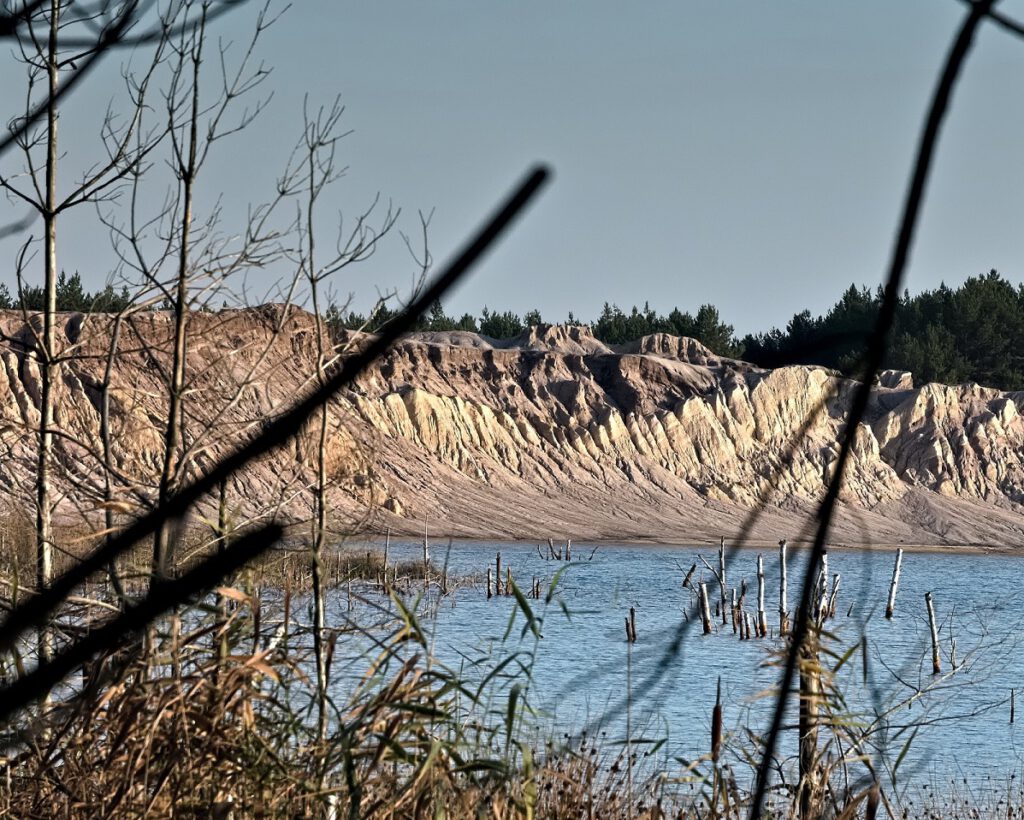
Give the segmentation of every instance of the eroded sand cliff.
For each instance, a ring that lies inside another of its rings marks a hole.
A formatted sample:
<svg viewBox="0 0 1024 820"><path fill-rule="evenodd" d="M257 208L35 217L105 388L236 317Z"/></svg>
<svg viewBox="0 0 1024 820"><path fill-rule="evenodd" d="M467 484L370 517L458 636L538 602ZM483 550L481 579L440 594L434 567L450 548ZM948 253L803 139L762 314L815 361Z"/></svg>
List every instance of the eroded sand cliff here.
<svg viewBox="0 0 1024 820"><path fill-rule="evenodd" d="M375 530L422 531L424 519L438 535L520 538L558 537L688 541L734 533L753 509L764 507L752 534L759 539L798 538L835 466L840 436L855 385L821 368L791 367L768 371L718 357L695 341L656 334L614 350L594 339L586 328L540 326L507 343L461 332L416 334L404 340L331 405L328 459L334 520L339 529L368 519ZM886 373L873 396L867 421L859 429L833 538L846 543L987 544L1012 547L1024 543L1024 423L1017 410L1024 395L969 385L914 385L909 374ZM313 322L307 313L269 307L192 316L184 451L190 471L200 471L226 448L252 432L310 387L315 365ZM148 311L123 324L110 390L117 495L124 509L140 509L152 495L162 447L172 329L169 314ZM93 514L102 495L100 400L111 318L65 314L59 325L62 350L57 409L61 515ZM15 505L30 498L40 383L31 330L17 313L0 315L6 342L0 355L1 437L6 452L0 467L0 486ZM237 520L257 512L301 519L309 514L315 437L310 432L237 478L228 494Z"/></svg>

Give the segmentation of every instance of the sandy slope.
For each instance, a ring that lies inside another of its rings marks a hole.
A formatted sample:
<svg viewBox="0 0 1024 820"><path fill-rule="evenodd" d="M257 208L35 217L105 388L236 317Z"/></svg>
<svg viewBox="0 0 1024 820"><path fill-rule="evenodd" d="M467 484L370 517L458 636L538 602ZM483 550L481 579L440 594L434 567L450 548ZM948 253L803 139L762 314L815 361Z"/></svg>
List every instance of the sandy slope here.
<svg viewBox="0 0 1024 820"><path fill-rule="evenodd" d="M586 328L540 326L507 343L465 333L420 334L404 340L331 406L330 466L334 520L341 530L358 520L412 534L423 529L458 536L520 538L559 537L671 541L732 535L754 510L761 510L750 534L760 540L799 537L832 471L854 386L821 368L793 367L767 371L716 356L693 340L657 335L614 350L593 338ZM835 541L1016 546L1024 542L1024 423L1016 411L1022 396L974 386L914 385L908 374L889 374L873 395L868 422L860 427L834 533ZM301 312L268 308L193 315L185 442L187 471L194 475L233 442L252 433L308 387L315 360L311 317ZM119 497L127 509L142 509L151 497L160 458L171 328L169 315L157 312L142 314L125 327L111 390ZM58 394L61 515L94 513L100 495L99 398L109 326L108 317L67 314L60 325L65 352ZM29 498L39 386L31 332L16 313L0 316L7 343L0 356L1 440L7 449L0 466L0 485L18 506ZM301 518L308 516L314 437L310 432L237 478L229 493L237 521L255 513Z"/></svg>

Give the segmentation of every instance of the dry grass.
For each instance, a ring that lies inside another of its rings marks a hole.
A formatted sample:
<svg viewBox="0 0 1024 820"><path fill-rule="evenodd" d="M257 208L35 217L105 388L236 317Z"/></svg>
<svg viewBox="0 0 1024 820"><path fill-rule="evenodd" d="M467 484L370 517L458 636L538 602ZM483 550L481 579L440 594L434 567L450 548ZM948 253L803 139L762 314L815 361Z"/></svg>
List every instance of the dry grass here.
<svg viewBox="0 0 1024 820"><path fill-rule="evenodd" d="M91 664L51 703L20 722L5 739L9 754L0 786L0 805L6 814L21 817L80 816L269 816L320 816L330 804L351 817L604 817L620 815L634 796L624 788L623 754L608 761L584 741L572 749L547 749L542 758L520 739L527 702L509 695L519 689L508 676L496 675L492 689L476 694L453 673L430 659L427 639L413 612L392 592L396 618L385 633L374 635L376 651L367 657L363 676L331 691L347 691L343 701L332 704L331 736L317 744L312 719L316 686L309 680L308 628L240 589L222 589L220 597L163 621L152 654L146 658L141 641ZM367 631L350 626L330 632L331 649L349 641L369 642ZM652 801L636 801L633 817L662 817Z"/></svg>
<svg viewBox="0 0 1024 820"><path fill-rule="evenodd" d="M504 647L502 656L488 659L493 675L482 688L431 658L431 644L400 584L382 583L383 557L372 552L332 553L327 577L336 585L354 585L355 610L327 636L333 685L328 737L318 743L310 629L290 597L307 593L308 552L277 553L241 574L239 584L160 622L149 656L140 640L90 664L47 704L21 716L4 737L7 761L0 769L0 815L19 817L88 816L319 817L334 809L337 816L397 819L434 817L523 818L746 818L750 799L722 758L757 760L757 739L723 738L723 754L682 765L654 755L649 745L612 742L602 733L544 741L532 719L529 698L530 671L537 644ZM981 800L954 787L896 800L881 794L873 816L871 789L842 787L847 775L864 762L856 727L846 720L834 673L840 659L819 632L820 646L803 661L802 673L819 675L821 685L819 733L807 806L813 817L1024 817L1024 792L1008 783L1003 799ZM774 790L765 817L795 818L804 785ZM534 612L524 597L516 596L525 634L540 633L555 587ZM422 584L423 564L414 561L399 573ZM101 617L95 609L78 609L78 618Z"/></svg>

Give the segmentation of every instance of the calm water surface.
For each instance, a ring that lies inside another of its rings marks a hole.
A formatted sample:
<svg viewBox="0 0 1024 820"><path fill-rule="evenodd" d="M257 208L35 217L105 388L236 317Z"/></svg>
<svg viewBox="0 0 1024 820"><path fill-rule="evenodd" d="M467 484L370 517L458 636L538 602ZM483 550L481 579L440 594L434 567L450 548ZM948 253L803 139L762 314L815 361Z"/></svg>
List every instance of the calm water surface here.
<svg viewBox="0 0 1024 820"><path fill-rule="evenodd" d="M707 752L716 686L721 679L727 729L766 731L772 702L762 694L776 683L780 671L769 663L782 644L776 639L739 641L728 624L705 638L694 615L694 596L680 584L693 562L699 563L695 578L707 580L714 605L718 583L696 558L699 553L717 567L717 548L704 546L625 546L574 544L572 563L542 560L536 543L460 542L449 547L432 544L432 561L447 562L451 576L482 575L499 552L521 588L528 591L535 576L546 586L561 568L555 603L546 607L542 640L520 639L524 619L517 615L509 638L504 637L517 606L513 597L487 600L482 584L459 589L439 602L434 617L424 618L440 661L467 669L467 659L504 656L518 648L536 650L530 700L544 712L540 722L556 735L587 726L617 740L624 736L628 650L634 735L668 738L665 747L672 755L691 759ZM875 735L891 766L912 733L912 724L924 722L899 770L899 781L940 786L955 778L1004 788L1024 760L1024 733L1009 722L1009 691L1024 686L1024 655L1019 638L1024 619L1024 602L1018 592L1022 558L979 554L905 553L895 618L888 622L883 614L895 553L842 550L829 553L830 570L842 575L836 618L828 624L837 637L831 645L837 656L860 644L837 675L851 716L880 725ZM735 552L726 570L730 587L747 581L747 610L756 609L756 550ZM924 592L932 592L937 610L944 673L949 673L954 640L958 670L933 679ZM778 627L778 552L764 551L768 625ZM790 550L790 609L795 609L805 565L801 553ZM422 556L420 543L391 543L390 560L416 560ZM636 608L638 642L628 648L623 620L631 606ZM783 756L795 752L795 731L783 738ZM1018 720L1024 722L1024 697L1017 698ZM336 599L334 617L342 617L343 605ZM539 613L545 602L530 600Z"/></svg>

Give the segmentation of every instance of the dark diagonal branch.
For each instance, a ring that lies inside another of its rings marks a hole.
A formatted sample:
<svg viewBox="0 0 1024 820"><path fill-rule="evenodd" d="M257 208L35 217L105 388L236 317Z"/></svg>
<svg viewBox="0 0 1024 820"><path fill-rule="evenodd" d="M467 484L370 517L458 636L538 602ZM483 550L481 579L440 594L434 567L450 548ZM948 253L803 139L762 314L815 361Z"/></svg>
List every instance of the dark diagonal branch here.
<svg viewBox="0 0 1024 820"><path fill-rule="evenodd" d="M213 555L180 577L154 586L146 596L136 603L129 605L117 616L57 653L53 657L0 691L0 722L5 721L24 706L48 692L75 669L80 667L98 653L119 646L130 634L138 634L151 622L161 615L211 589L224 577L235 571L279 540L282 534L282 526L271 523L241 538L224 550Z"/></svg>
<svg viewBox="0 0 1024 820"><path fill-rule="evenodd" d="M804 576L800 602L772 719L758 770L750 815L755 820L760 816L773 757L800 651L809 631L811 592L816 580L822 554L842 485L845 469L859 425L864 416L874 380L881 367L894 318L901 284L912 244L940 131L956 83L980 23L990 11L995 0L985 0L973 4L961 25L948 54L934 93L923 128L886 279L885 294L868 348L864 373L857 389L847 421L836 469L818 512L818 527Z"/></svg>
<svg viewBox="0 0 1024 820"><path fill-rule="evenodd" d="M475 264L510 225L551 176L547 168L539 166L531 171L486 223L424 291L363 350L345 359L333 375L285 414L267 425L263 433L231 452L202 477L170 497L166 502L100 546L97 550L54 580L50 587L10 611L0 628L0 651L9 649L24 631L43 623L81 583L152 533L165 522L183 517L194 504L248 464L288 442L322 404L351 382L389 348L395 340L412 328L419 317L448 291ZM6 690L0 690L0 700L10 697Z"/></svg>

